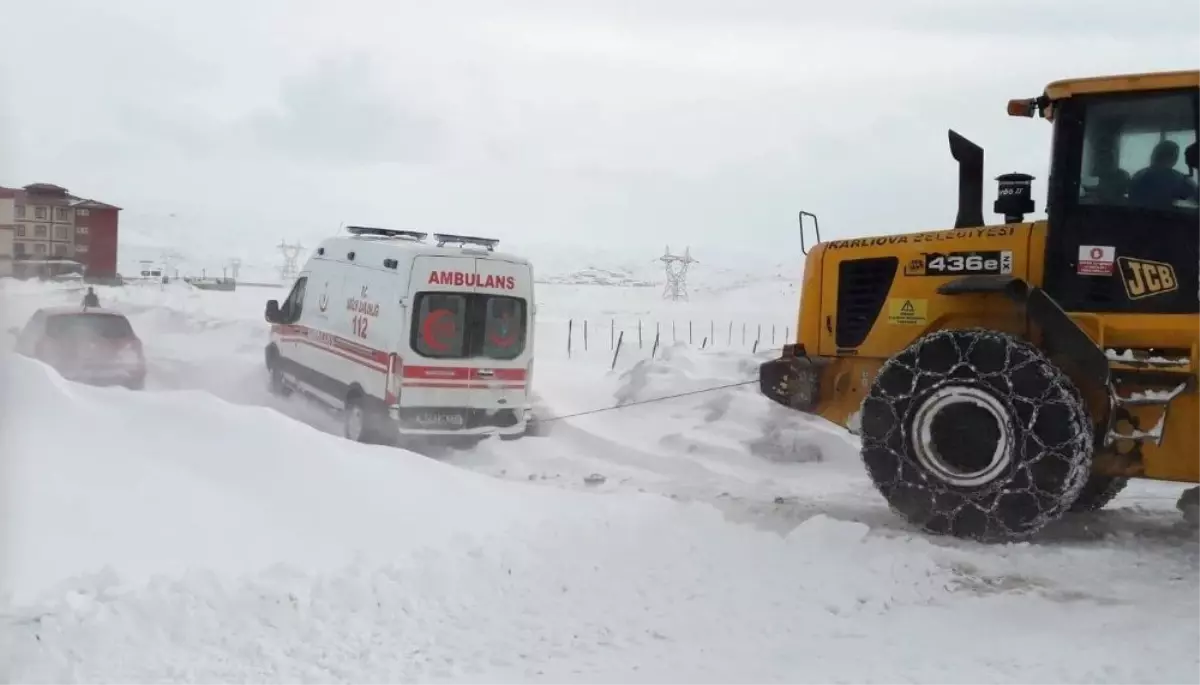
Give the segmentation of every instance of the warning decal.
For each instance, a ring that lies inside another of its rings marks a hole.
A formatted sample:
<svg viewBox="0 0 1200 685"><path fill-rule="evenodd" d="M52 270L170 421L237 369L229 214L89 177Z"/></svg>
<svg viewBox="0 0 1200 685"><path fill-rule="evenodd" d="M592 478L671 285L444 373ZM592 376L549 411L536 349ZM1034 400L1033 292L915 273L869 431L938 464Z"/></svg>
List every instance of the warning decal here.
<svg viewBox="0 0 1200 685"><path fill-rule="evenodd" d="M1111 276L1114 270L1115 252L1115 246L1080 245L1079 249L1077 269L1077 275Z"/></svg>
<svg viewBox="0 0 1200 685"><path fill-rule="evenodd" d="M888 322L895 325L919 325L927 323L927 301L923 299L893 298L888 301L889 310L888 315Z"/></svg>

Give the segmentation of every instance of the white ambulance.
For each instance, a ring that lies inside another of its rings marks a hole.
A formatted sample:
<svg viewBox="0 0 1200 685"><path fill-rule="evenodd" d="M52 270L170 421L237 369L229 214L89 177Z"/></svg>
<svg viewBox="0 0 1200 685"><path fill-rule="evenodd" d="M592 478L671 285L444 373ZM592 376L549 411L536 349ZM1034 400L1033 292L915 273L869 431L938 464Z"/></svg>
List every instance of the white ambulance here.
<svg viewBox="0 0 1200 685"><path fill-rule="evenodd" d="M285 395L296 389L341 412L345 437L356 441L393 443L407 436L455 437L452 442L472 444L493 434L510 439L524 435L528 419L533 365L535 310L532 265L524 258L495 252L497 240L460 235L434 234L432 243L424 232L350 226L347 235L324 240L308 260L285 301L269 300L264 317L272 326L265 357L273 391Z"/></svg>

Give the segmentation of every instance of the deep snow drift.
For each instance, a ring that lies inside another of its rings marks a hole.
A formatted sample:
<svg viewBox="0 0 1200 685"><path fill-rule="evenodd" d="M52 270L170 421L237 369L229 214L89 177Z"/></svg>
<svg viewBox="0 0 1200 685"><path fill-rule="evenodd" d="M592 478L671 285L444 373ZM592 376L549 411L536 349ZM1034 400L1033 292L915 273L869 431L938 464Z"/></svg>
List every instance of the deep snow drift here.
<svg viewBox="0 0 1200 685"><path fill-rule="evenodd" d="M0 439L4 485L4 590L13 594L0 608L0 679L7 681L547 681L1196 682L1200 608L1196 534L1177 521L1175 486L1137 484L1105 511L1063 522L1030 544L989 547L913 535L889 513L860 470L853 440L833 426L793 416L759 397L753 385L636 406L632 402L753 378L754 358L745 350L665 347L655 360L632 347L611 371L607 340L567 360L563 327L539 329L536 387L542 412L559 416L624 403L627 408L554 421L549 436L510 443L494 442L435 460L402 450L352 444L294 419L305 412L292 403L274 404L263 388L261 306L272 291L225 293L130 288L100 290L103 301L128 311L151 356L152 388L143 393L71 385L38 363L0 353L0 383L8 390ZM36 305L77 297L26 284L8 292L18 324ZM544 288L543 322L576 317L549 287ZM635 295L614 292L593 308L616 311Z"/></svg>

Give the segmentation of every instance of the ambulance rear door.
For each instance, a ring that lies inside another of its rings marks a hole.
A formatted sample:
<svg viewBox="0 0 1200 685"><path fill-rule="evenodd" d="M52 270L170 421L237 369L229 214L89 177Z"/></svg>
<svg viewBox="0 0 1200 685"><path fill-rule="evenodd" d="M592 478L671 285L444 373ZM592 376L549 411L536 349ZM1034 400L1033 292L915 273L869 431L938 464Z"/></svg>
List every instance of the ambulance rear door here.
<svg viewBox="0 0 1200 685"><path fill-rule="evenodd" d="M474 406L490 414L496 428L512 425L507 416L511 414L513 423L522 419L528 393L529 366L533 353L532 328L533 309L531 269L527 263L489 257L481 257L476 260L477 281L470 331L474 367L471 371Z"/></svg>
<svg viewBox="0 0 1200 685"><path fill-rule="evenodd" d="M409 334L401 372L399 400L401 427L413 430L454 431L468 428L469 410L473 405L469 334L470 314L476 288L476 259L470 255L419 255L414 258L409 287Z"/></svg>

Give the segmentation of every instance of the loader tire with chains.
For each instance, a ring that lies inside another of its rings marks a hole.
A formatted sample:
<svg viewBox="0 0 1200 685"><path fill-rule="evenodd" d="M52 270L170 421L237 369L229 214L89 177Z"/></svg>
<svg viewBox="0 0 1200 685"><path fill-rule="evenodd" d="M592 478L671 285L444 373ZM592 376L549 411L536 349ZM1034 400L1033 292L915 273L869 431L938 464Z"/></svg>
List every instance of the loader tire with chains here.
<svg viewBox="0 0 1200 685"><path fill-rule="evenodd" d="M1063 515L1076 500L1089 475L1092 451L1092 427L1080 393L1070 379L1033 345L1008 334L982 329L936 331L919 339L884 363L862 404L862 455L868 474L893 511L924 531L987 542L1001 542L1024 539Z"/></svg>
<svg viewBox="0 0 1200 685"><path fill-rule="evenodd" d="M1077 498L1070 508L1071 513L1082 513L1100 510L1115 498L1128 484L1128 478L1107 476L1094 474L1089 477Z"/></svg>

